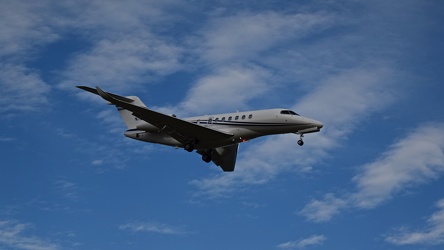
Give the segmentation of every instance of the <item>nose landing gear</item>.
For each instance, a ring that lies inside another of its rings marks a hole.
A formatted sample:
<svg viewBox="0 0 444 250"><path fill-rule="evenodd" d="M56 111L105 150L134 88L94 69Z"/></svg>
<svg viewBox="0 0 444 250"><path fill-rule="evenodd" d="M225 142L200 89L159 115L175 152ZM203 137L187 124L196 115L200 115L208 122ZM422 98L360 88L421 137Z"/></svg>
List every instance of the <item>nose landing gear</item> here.
<svg viewBox="0 0 444 250"><path fill-rule="evenodd" d="M304 145L303 138L303 134L300 134L300 138L297 143L298 143L299 146L303 146Z"/></svg>

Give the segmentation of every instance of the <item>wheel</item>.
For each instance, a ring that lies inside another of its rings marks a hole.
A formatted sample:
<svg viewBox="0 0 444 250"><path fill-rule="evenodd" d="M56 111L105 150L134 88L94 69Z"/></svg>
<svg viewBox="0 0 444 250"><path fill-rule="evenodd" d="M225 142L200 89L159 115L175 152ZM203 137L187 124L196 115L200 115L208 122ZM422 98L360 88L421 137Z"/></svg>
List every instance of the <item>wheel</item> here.
<svg viewBox="0 0 444 250"><path fill-rule="evenodd" d="M211 155L207 154L203 154L202 156L202 160L207 163L211 162L212 158Z"/></svg>
<svg viewBox="0 0 444 250"><path fill-rule="evenodd" d="M194 145L190 143L188 143L184 145L184 149L189 152L192 152L194 149Z"/></svg>
<svg viewBox="0 0 444 250"><path fill-rule="evenodd" d="M297 143L299 143L297 144L301 146L304 145L304 144L303 140L300 139L300 141L299 139Z"/></svg>

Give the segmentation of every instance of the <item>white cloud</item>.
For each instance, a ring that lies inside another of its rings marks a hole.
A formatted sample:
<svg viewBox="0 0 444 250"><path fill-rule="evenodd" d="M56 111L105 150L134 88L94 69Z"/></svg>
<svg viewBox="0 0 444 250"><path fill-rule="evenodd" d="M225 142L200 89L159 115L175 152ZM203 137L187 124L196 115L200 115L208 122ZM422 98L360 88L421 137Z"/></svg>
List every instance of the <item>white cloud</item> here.
<svg viewBox="0 0 444 250"><path fill-rule="evenodd" d="M427 245L436 245L444 243L444 199L438 201L437 206L439 210L431 215L427 221L427 226L422 230L415 231L411 231L404 227L400 229L398 233L387 237L384 239L388 242L397 245L412 245L416 244Z"/></svg>
<svg viewBox="0 0 444 250"><path fill-rule="evenodd" d="M111 86L113 90L131 89L134 84L141 84L176 71L181 68L181 48L173 44L172 39L156 35L156 31L162 30L166 21L170 24L174 23L175 14L166 15L164 10L172 6L182 6L180 1L130 1L123 3L119 1L79 1L75 2L31 1L4 1L0 10L0 27L2 31L0 35L0 56L3 62L0 80L0 87L5 90L22 88L19 86L34 84L36 89L21 92L15 91L2 92L2 102L0 112L6 111L27 110L40 107L40 104L45 102L49 89L48 85L41 80L36 71L21 65L38 58L39 51L47 45L70 36L75 36L87 45L74 54L66 55L66 69L56 72L58 76L64 80L57 86L64 88L69 88L80 83L103 84ZM17 74L12 77L8 74L12 69ZM25 98L21 99L24 94L29 93Z"/></svg>
<svg viewBox="0 0 444 250"><path fill-rule="evenodd" d="M322 200L313 200L299 212L308 219L317 222L324 222L329 220L342 209L346 207L355 207L368 209L373 208L390 199L395 195L402 191L440 178L444 172L444 136L442 132L444 129L444 123L428 123L419 126L406 137L396 142L380 157L373 162L366 164L359 168L360 173L355 176L352 180L356 185L356 191L345 195L341 198L332 198L335 194L329 194Z"/></svg>
<svg viewBox="0 0 444 250"><path fill-rule="evenodd" d="M175 14L165 12L169 6L181 6L181 1L129 1L124 3L120 1L98 1L75 3L67 3L62 6L72 15L72 20L65 20L68 26L73 29L72 33L79 35L90 45L68 60L68 66L61 73L64 80L58 86L62 88L70 88L80 82L84 84L92 84L110 87L110 91L118 91L129 90L157 79L157 77L167 75L183 68L181 62L183 51L181 47L175 44L175 39L165 36L164 28L165 24L173 25L177 22Z"/></svg>
<svg viewBox="0 0 444 250"><path fill-rule="evenodd" d="M362 167L362 173L355 176L353 179L357 186L358 191L351 197L356 206L364 208L371 208L378 205L404 189L420 184L429 182L438 178L444 173L444 135L442 132L444 129L444 123L432 123L421 125L408 136L400 140L394 144L377 160Z"/></svg>
<svg viewBox="0 0 444 250"><path fill-rule="evenodd" d="M103 39L94 44L92 49L84 53L79 54L70 61L69 65L63 74L67 81L63 82L60 86L65 88L74 86L80 82L85 83L98 84L108 86L114 91L118 91L124 89L131 89L134 84L141 84L153 79L157 76L164 75L174 72L181 68L179 61L180 55L180 49L144 31L140 31L137 35L119 36L110 39Z"/></svg>
<svg viewBox="0 0 444 250"><path fill-rule="evenodd" d="M14 138L8 137L0 137L0 142L10 142L16 140Z"/></svg>
<svg viewBox="0 0 444 250"><path fill-rule="evenodd" d="M318 32L326 27L331 25L332 19L327 15L312 13L291 14L287 15L274 12L267 12L263 13L240 13L236 15L214 19L203 30L201 35L204 43L200 44L201 55L204 60L211 63L224 64L228 62L257 59L262 52L267 52L274 47L285 42L289 42L293 43L297 40L312 32Z"/></svg>
<svg viewBox="0 0 444 250"><path fill-rule="evenodd" d="M55 181L52 188L64 197L72 201L76 201L80 200L79 189L80 191L78 184L69 181L67 180L62 179Z"/></svg>
<svg viewBox="0 0 444 250"><path fill-rule="evenodd" d="M7 220L0 220L0 245L10 249L10 248L24 250L56 250L61 248L58 245L42 239L35 236L26 236L25 231L30 229L33 227L29 224L19 223L15 221Z"/></svg>
<svg viewBox="0 0 444 250"><path fill-rule="evenodd" d="M103 164L103 160L93 160L91 163L91 165L95 166L99 166Z"/></svg>
<svg viewBox="0 0 444 250"><path fill-rule="evenodd" d="M63 13L69 18L64 18L63 23L68 26L74 28L76 32L86 33L87 36L93 38L100 38L105 34L106 36L127 34L128 36L133 35L137 35L135 32L143 30L149 30L153 24L161 24L167 21L173 21L174 14L169 13L165 13L165 9L171 6L181 6L181 1L177 0L155 1L151 0L135 1L128 1L124 3L117 0L111 0L104 2L100 0L94 0L90 1L84 1L68 2L59 3L59 5L64 11Z"/></svg>
<svg viewBox="0 0 444 250"><path fill-rule="evenodd" d="M150 233L154 233L170 235L177 235L186 233L179 227L163 224L155 222L131 222L133 223L129 223L118 226L120 230L125 230L137 233L142 232Z"/></svg>
<svg viewBox="0 0 444 250"><path fill-rule="evenodd" d="M22 66L10 64L4 64L0 63L0 87L2 90L0 96L0 113L5 112L29 110L34 110L38 107L47 103L46 96L50 90L50 86L43 81L38 74Z"/></svg>
<svg viewBox="0 0 444 250"><path fill-rule="evenodd" d="M41 46L57 40L60 37L54 31L52 27L52 15L47 14L50 10L50 6L48 1L2 1L2 7L0 10L0 28L2 31L0 35L0 57L5 57L17 59L22 59L30 55L24 55L34 50L37 46Z"/></svg>
<svg viewBox="0 0 444 250"><path fill-rule="evenodd" d="M198 80L194 86L189 91L185 100L180 105L181 109L186 113L198 113L201 115L206 112L216 113L226 111L242 110L248 106L247 102L265 93L271 86L265 82L270 77L267 71L258 67L247 68L243 67L230 67L228 68L223 68L212 74L205 76Z"/></svg>
<svg viewBox="0 0 444 250"><path fill-rule="evenodd" d="M38 72L27 67L25 62L32 60L35 56L38 49L46 45L59 39L59 35L54 31L54 20L50 14L51 8L47 1L3 1L0 10L0 30L2 30L0 37L0 88L2 89L0 96L0 113L5 112L11 112L35 110L47 103L46 97L50 90L50 86L43 81Z"/></svg>
<svg viewBox="0 0 444 250"><path fill-rule="evenodd" d="M309 221L320 222L324 222L329 221L332 217L340 212L340 210L347 206L347 201L336 197L330 193L325 195L324 199L321 201L317 200L313 200L302 209L298 214L305 216Z"/></svg>
<svg viewBox="0 0 444 250"><path fill-rule="evenodd" d="M326 238L324 235L312 235L310 237L296 241L291 241L279 244L277 247L281 249L303 249L308 247L321 245L325 242Z"/></svg>

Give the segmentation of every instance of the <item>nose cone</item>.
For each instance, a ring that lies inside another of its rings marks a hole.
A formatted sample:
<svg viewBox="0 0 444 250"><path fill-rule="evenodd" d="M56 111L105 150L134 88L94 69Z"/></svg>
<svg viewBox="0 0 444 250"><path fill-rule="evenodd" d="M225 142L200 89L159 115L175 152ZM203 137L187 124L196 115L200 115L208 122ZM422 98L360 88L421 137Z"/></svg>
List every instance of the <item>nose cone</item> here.
<svg viewBox="0 0 444 250"><path fill-rule="evenodd" d="M322 123L318 121L316 121L315 125L320 129L324 126L323 123Z"/></svg>
<svg viewBox="0 0 444 250"><path fill-rule="evenodd" d="M319 129L320 129L324 126L323 123L322 123L319 121L313 119L309 119L308 123L313 126L318 128Z"/></svg>

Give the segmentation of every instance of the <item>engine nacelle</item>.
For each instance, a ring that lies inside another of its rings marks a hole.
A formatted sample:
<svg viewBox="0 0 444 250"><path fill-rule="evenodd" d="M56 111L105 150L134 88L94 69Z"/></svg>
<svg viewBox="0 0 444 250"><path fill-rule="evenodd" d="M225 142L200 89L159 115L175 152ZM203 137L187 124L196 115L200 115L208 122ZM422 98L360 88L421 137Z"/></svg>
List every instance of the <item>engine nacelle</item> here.
<svg viewBox="0 0 444 250"><path fill-rule="evenodd" d="M136 129L148 132L158 132L159 130L158 128L153 125L149 123L144 122L146 123L141 124L136 127Z"/></svg>

